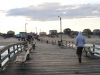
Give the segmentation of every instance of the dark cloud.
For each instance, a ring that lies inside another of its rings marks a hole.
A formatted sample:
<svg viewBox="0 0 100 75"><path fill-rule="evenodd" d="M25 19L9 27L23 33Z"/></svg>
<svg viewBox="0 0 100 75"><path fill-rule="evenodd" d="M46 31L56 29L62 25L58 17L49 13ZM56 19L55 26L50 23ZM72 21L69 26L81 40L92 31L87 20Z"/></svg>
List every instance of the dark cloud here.
<svg viewBox="0 0 100 75"><path fill-rule="evenodd" d="M7 12L8 13L7 16L24 16L30 18L32 20L46 21L50 21L57 20L58 16L60 16L64 19L71 18L78 18L93 17L100 17L100 4L90 4L76 5L61 5L58 3L43 3L45 4L41 4L37 6L31 6L22 8L18 8L12 9Z"/></svg>

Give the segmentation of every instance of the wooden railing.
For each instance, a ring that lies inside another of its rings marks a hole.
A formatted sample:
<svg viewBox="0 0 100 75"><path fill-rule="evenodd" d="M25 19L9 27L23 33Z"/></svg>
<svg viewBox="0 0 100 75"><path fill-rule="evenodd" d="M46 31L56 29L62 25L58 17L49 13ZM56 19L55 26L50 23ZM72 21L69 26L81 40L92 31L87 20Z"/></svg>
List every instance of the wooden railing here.
<svg viewBox="0 0 100 75"><path fill-rule="evenodd" d="M26 49L27 47L27 42L21 42L19 43L13 43L7 46L0 49L0 72L2 72L2 71L6 66L9 62L10 61L17 55L15 54L17 54L22 51Z"/></svg>
<svg viewBox="0 0 100 75"><path fill-rule="evenodd" d="M99 56L100 56L100 45L99 41L98 43L94 42L87 42L85 45L84 50L86 53L86 57L88 52L89 53L91 54L92 57L94 54L95 54ZM74 40L62 40L62 45L60 46L64 46L76 49L75 42ZM40 38L41 43L42 42L46 42L46 44L48 40L48 44L49 43L53 44L58 45L58 43L59 39L53 39L55 38L51 39L53 38L46 39L48 38ZM91 44L91 46L86 46L86 44ZM98 45L99 47L95 47ZM98 50L98 51L97 52L97 50Z"/></svg>
<svg viewBox="0 0 100 75"><path fill-rule="evenodd" d="M53 44L58 45L58 41L61 41L58 39L52 39L40 38L41 43L42 42L49 43ZM60 46L65 46L75 48L74 41L72 40L68 41L70 40L62 40L62 45Z"/></svg>

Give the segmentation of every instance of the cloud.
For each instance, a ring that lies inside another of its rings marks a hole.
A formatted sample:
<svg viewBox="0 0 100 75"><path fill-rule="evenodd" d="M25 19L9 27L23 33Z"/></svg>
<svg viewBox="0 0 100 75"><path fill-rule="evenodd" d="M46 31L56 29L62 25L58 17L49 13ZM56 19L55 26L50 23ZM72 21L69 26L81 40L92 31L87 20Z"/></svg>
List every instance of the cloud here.
<svg viewBox="0 0 100 75"><path fill-rule="evenodd" d="M1 13L6 13L6 11L4 10L0 10Z"/></svg>
<svg viewBox="0 0 100 75"><path fill-rule="evenodd" d="M89 17L87 18L92 17L100 17L100 4L89 4L75 5L62 5L59 3L47 3L45 2L44 4L40 4L36 6L32 6L20 8L10 9L12 10L7 11L7 16L23 16L31 19L32 20L37 21L35 20L40 21L53 21L58 19L58 16L62 17L63 19L78 18L82 18Z"/></svg>

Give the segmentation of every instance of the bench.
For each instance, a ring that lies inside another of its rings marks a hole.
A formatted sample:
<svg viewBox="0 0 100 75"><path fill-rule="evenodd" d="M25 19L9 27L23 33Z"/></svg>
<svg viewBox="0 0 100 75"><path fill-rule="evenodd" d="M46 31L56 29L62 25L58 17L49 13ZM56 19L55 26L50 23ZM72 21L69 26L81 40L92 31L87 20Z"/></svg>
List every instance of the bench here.
<svg viewBox="0 0 100 75"><path fill-rule="evenodd" d="M93 50L91 50L91 47L94 48L92 46L90 47L84 47L84 51L85 51L87 57L88 52L91 56L91 58L93 58L95 54L100 55L100 53L96 52ZM96 49L97 49L97 48L96 47Z"/></svg>
<svg viewBox="0 0 100 75"><path fill-rule="evenodd" d="M32 48L27 48L29 49L26 49L25 55L21 56L22 55L17 56L15 60L15 63L22 63L22 67L24 70L24 65L27 60L29 60L29 56L30 50Z"/></svg>

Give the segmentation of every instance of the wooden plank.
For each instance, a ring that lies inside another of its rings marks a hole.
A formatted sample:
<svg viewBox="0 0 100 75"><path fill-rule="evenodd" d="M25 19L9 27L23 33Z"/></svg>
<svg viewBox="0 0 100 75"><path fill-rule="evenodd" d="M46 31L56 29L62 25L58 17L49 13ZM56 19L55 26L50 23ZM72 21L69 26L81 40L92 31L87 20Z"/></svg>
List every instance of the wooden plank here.
<svg viewBox="0 0 100 75"><path fill-rule="evenodd" d="M100 75L100 57L98 57L94 56L94 59L89 58L85 57L85 54L83 50L82 59L82 63L80 63L79 64L78 59L76 55L76 50L71 48L69 48L63 49L56 45L49 44L37 42L37 46L35 50L32 50L31 54L30 52L30 60L25 62L25 67L30 68L26 70L22 70L16 69L22 67L22 65L16 64L15 65L14 60L10 63L8 65L4 71L4 75L23 75L21 74L30 75L28 74L33 75Z"/></svg>
<svg viewBox="0 0 100 75"><path fill-rule="evenodd" d="M15 62L15 63L20 62L24 62L25 61L24 57L25 58L24 56L17 56Z"/></svg>

